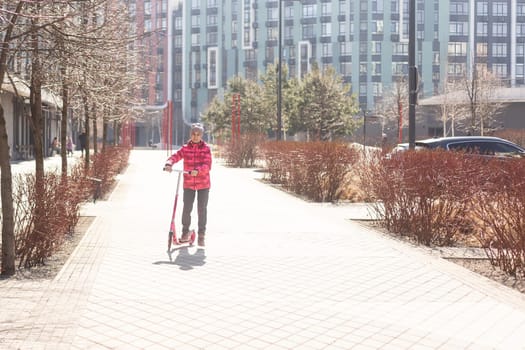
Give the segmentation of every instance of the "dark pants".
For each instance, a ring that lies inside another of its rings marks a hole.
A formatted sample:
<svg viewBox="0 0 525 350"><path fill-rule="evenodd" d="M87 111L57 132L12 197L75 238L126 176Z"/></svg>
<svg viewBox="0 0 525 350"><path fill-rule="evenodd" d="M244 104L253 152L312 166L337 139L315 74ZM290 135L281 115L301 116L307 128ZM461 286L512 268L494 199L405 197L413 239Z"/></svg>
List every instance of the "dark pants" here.
<svg viewBox="0 0 525 350"><path fill-rule="evenodd" d="M189 232L189 228L191 224L191 214L195 198L195 194L197 193L198 221L198 234L204 235L206 230L207 216L207 208L209 193L209 189L194 190L190 189L184 189L183 196L182 230L182 234Z"/></svg>

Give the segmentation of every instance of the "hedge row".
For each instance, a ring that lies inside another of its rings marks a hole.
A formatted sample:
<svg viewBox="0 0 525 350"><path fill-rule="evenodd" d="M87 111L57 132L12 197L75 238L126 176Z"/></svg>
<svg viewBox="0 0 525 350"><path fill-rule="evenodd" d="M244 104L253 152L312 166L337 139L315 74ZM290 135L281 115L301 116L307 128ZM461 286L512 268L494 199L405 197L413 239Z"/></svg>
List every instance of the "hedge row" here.
<svg viewBox="0 0 525 350"><path fill-rule="evenodd" d="M34 174L20 174L14 178L13 195L15 206L15 233L16 255L19 266L29 267L44 263L46 259L59 249L67 235L72 233L74 228L78 222L81 204L91 199L96 190L100 190L98 194L102 196L111 190L116 175L124 169L129 159L129 148L119 147L107 147L104 151L93 156L93 162L90 168L86 169L84 163L74 165L67 176L63 176L55 172L46 173L42 182L37 183ZM98 189L99 182L92 179L102 180Z"/></svg>

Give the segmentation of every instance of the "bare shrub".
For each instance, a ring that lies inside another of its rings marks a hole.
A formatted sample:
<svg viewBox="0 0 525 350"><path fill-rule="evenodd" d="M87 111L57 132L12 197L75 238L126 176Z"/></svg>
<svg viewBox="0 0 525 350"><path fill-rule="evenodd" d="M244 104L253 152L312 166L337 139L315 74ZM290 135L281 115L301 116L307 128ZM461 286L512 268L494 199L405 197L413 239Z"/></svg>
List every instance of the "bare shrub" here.
<svg viewBox="0 0 525 350"><path fill-rule="evenodd" d="M253 133L248 133L240 136L235 142L231 142L227 145L225 154L227 163L229 166L242 168L249 167L253 167L259 157L259 145L264 142L264 136Z"/></svg>
<svg viewBox="0 0 525 350"><path fill-rule="evenodd" d="M93 176L99 176L103 181L103 191L109 191L117 173L123 170L128 161L129 153L129 148L121 147L109 147L107 151L97 154L93 160L93 167L87 172L83 164L74 165L67 176L60 175L54 172L45 174L43 180L37 184L36 176L32 174L21 174L15 177L14 183L13 198L15 205L15 233L16 255L20 266L29 267L45 263L45 259L49 257L60 248L66 236L71 233L78 222L79 217L80 205L91 197L94 189L94 183L88 177Z"/></svg>
<svg viewBox="0 0 525 350"><path fill-rule="evenodd" d="M468 230L470 224L466 216L469 206L469 195L472 189L471 182L464 179L476 179L471 176L477 168L477 159L466 157L462 154L437 150L433 151L404 152L390 159L380 158L375 162L371 162L365 170L361 171L361 183L370 197L377 200L373 207L377 215L389 231L400 234L412 236L419 242L426 245L447 245L454 244L455 234Z"/></svg>
<svg viewBox="0 0 525 350"><path fill-rule="evenodd" d="M349 171L359 158L359 152L350 148L346 144L337 142L271 142L266 144L264 154L269 176L271 182L282 184L284 188L315 201L321 202L332 201L342 199Z"/></svg>
<svg viewBox="0 0 525 350"><path fill-rule="evenodd" d="M474 219L476 223L476 233L492 264L498 266L507 273L514 276L525 276L525 159L511 159L499 160L495 159L486 162L486 170L484 174L485 181L483 185L483 190L476 193L472 205Z"/></svg>
<svg viewBox="0 0 525 350"><path fill-rule="evenodd" d="M19 258L19 266L29 267L41 263L55 251L63 241L64 235L68 230L69 226L65 217L62 213L64 198L65 194L61 185L61 177L55 173L45 174L42 185L37 185L35 176L31 174L18 176L15 181L16 184L14 198L27 201L26 205L18 206L15 212L15 227L17 228L15 240L16 244L16 254Z"/></svg>

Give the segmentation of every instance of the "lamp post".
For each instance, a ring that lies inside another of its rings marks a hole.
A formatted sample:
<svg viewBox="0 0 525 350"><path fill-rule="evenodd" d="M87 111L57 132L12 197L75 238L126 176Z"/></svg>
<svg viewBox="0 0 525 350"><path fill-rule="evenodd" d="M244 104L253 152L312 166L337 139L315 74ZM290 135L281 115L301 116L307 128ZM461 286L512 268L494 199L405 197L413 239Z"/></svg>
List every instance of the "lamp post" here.
<svg viewBox="0 0 525 350"><path fill-rule="evenodd" d="M276 138L278 141L281 140L282 128L282 76L281 72L282 70L282 0L279 0L278 3L278 82L277 105L277 133Z"/></svg>
<svg viewBox="0 0 525 350"><path fill-rule="evenodd" d="M418 75L415 57L416 57L416 27L415 23L416 19L416 12L415 8L416 4L416 0L409 0L409 43L408 47L409 51L408 53L409 83L409 120L408 131L409 149L415 149L415 116L416 112Z"/></svg>

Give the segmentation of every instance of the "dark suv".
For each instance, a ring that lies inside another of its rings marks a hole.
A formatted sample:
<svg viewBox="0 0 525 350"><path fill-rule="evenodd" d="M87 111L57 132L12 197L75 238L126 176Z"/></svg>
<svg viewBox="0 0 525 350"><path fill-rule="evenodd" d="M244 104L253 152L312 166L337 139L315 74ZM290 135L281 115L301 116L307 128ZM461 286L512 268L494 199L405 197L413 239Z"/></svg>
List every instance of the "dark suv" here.
<svg viewBox="0 0 525 350"><path fill-rule="evenodd" d="M499 157L525 157L525 149L507 140L495 137L483 136L461 136L457 137L448 137L434 138L417 141L415 143L415 149L441 149L465 152ZM396 147L394 153L408 149L408 144L401 144Z"/></svg>

